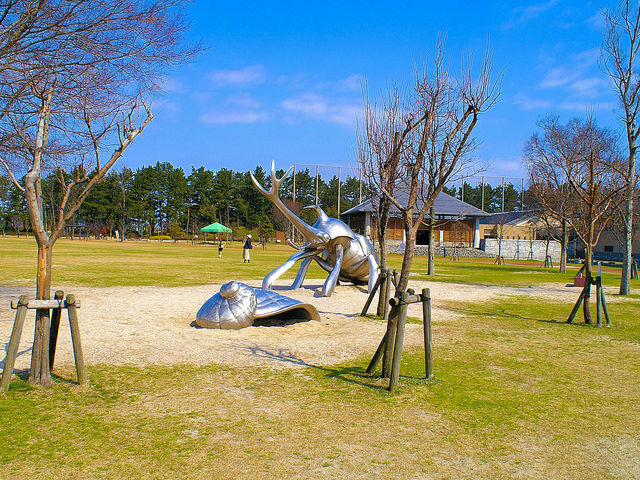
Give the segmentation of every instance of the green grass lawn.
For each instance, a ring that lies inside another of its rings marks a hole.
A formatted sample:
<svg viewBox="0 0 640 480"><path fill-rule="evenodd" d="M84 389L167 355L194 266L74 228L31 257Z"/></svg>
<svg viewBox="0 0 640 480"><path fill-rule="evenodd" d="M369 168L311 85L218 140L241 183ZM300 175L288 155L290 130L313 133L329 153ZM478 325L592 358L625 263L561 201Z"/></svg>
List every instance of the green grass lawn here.
<svg viewBox="0 0 640 480"><path fill-rule="evenodd" d="M142 368L95 366L89 369L91 386L85 389L70 384L71 372L65 372L52 389L33 388L23 381L13 383L8 396L0 400L0 478L10 478L522 478L638 478L640 408L637 381L640 370L640 330L637 304L612 303L612 315L617 319L612 329L598 329L547 321L567 306L528 306L527 298L513 298L507 302L457 306L468 314L464 322L435 319L434 383L423 381L423 357L418 349L409 350L404 356L400 386L394 395L385 390L386 382L363 373L369 357L333 367L311 366L298 370L242 369L231 366L192 367L188 366Z"/></svg>
<svg viewBox="0 0 640 480"><path fill-rule="evenodd" d="M53 285L58 284L96 286L139 286L143 285L176 286L222 283L231 279L260 279L295 252L292 248L282 245L268 245L264 251L259 245L252 250L251 264L243 264L241 245L238 241L225 249L222 258L218 258L217 245L146 241L119 242L102 240L72 240L62 239L55 244L53 256ZM449 282L520 286L534 285L542 283L571 283L579 267L571 265L567 273L561 274L555 269L540 268L540 262L517 261L518 265L510 265L508 259L506 265L495 265L491 259L469 259L454 261L444 258L436 258L436 275L427 277L427 259L423 256L415 256L412 266L412 279ZM36 247L34 239L0 238L0 257L3 267L0 271L0 284L23 285L31 286L34 282L36 266ZM605 268L604 285L619 285L619 270ZM313 262L307 278L326 278L327 273ZM401 270L402 255L389 255L389 267ZM293 279L299 264L288 271L282 278ZM632 288L640 289L640 280L632 280Z"/></svg>
<svg viewBox="0 0 640 480"><path fill-rule="evenodd" d="M242 368L232 365L153 367L146 368L99 365L89 366L90 387L75 386L70 368L56 370L56 384L51 388L35 388L23 380L14 381L7 396L0 400L0 479L54 478L237 479L279 478L296 479L530 478L619 479L640 478L640 387L640 300L637 295L609 303L613 324L609 329L563 323L572 305L550 300L522 296L484 302L451 301L443 306L457 315L434 317L434 383L423 381L424 358L419 348L409 348L403 357L402 376L395 394L386 390L387 381L364 374L369 355L339 365L309 365L294 369ZM285 247L254 248L251 265L242 264L239 246L225 251L220 261L215 247L143 242L62 241L55 248L55 282L94 286L125 285L190 285L224 281L230 278L259 278L286 259L292 251ZM572 273L563 275L534 266L498 266L488 262L438 259L436 281L532 286L541 283L569 283ZM0 286L32 285L35 268L34 240L0 239ZM414 278L425 278L425 258L414 259ZM390 263L398 268L401 258L393 256Z"/></svg>
<svg viewBox="0 0 640 480"><path fill-rule="evenodd" d="M72 240L61 239L54 245L52 284L99 286L107 287L116 285L129 286L154 285L161 286L184 286L225 282L229 279L255 279L262 278L277 265L283 263L294 251L291 247L279 245L268 245L264 251L257 245L252 251L251 263L243 264L241 242L236 242L224 250L222 258L218 258L217 245L148 241L129 241L124 243L104 240ZM34 238L25 239L8 238L0 240L0 260L4 263L0 273L0 284L31 285L35 280L37 250ZM326 275L318 266L312 266L309 270L309 278ZM284 274L283 278L295 278L295 268Z"/></svg>

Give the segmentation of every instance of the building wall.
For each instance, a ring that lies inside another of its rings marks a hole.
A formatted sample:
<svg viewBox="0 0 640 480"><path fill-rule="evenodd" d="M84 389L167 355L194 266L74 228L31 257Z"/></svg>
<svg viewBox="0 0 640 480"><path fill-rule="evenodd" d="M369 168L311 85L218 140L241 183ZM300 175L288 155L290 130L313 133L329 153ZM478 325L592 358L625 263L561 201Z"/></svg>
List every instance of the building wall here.
<svg viewBox="0 0 640 480"><path fill-rule="evenodd" d="M594 253L612 253L621 254L623 251L622 245L616 235L612 232L608 231L604 231L600 237L599 241L594 250ZM640 252L640 235L636 234L633 239L632 249L634 253Z"/></svg>
<svg viewBox="0 0 640 480"><path fill-rule="evenodd" d="M545 261L546 240L524 240L502 239L501 253L502 257L506 259L533 260ZM481 249L493 256L497 256L499 248L498 239L486 238L481 241ZM552 262L560 262L561 248L560 242L550 240L548 253L552 258Z"/></svg>
<svg viewBox="0 0 640 480"><path fill-rule="evenodd" d="M536 239L536 228L528 225L517 226L511 225L502 225L502 238L505 239L523 240ZM480 224L480 238L497 238L500 227L494 224Z"/></svg>
<svg viewBox="0 0 640 480"><path fill-rule="evenodd" d="M444 245L458 245L473 246L475 224L475 220L437 220L434 231L436 245L440 243L440 233L442 230L442 240ZM388 219L386 239L389 244L395 244L402 243L404 238L403 231L404 233L402 218L392 217ZM365 234L365 215L363 212L347 216L346 220L350 227L357 233ZM377 219L373 218L371 228L371 235L373 239L377 239ZM423 233L429 230L426 221L420 229Z"/></svg>

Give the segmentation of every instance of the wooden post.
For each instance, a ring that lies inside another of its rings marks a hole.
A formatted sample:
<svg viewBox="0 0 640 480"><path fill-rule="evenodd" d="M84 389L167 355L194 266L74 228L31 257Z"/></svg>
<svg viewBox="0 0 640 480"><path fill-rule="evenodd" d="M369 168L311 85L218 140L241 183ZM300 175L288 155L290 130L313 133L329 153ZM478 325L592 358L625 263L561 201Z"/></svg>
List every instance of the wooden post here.
<svg viewBox="0 0 640 480"><path fill-rule="evenodd" d="M380 360L386 346L387 340L387 334L385 331L385 334L367 368L366 371L367 374L372 374Z"/></svg>
<svg viewBox="0 0 640 480"><path fill-rule="evenodd" d="M601 295L601 302L603 311L605 316L606 324L607 326L611 326L611 323L607 306L606 302L606 298L603 291L602 287L600 291Z"/></svg>
<svg viewBox="0 0 640 480"><path fill-rule="evenodd" d="M431 303L430 290L426 288L422 290L423 320L424 346L425 348L425 377L428 381L432 376L432 345L431 322Z"/></svg>
<svg viewBox="0 0 640 480"><path fill-rule="evenodd" d="M0 384L0 393L7 393L11 379L19 345L22 333L28 305L29 301L29 295L22 295L19 299L17 307L16 315L8 347L2 377Z"/></svg>
<svg viewBox="0 0 640 480"><path fill-rule="evenodd" d="M567 320L567 323L572 323L575 316L579 308L583 301L586 294L587 288L589 287L589 283L585 281L585 285L578 298Z"/></svg>
<svg viewBox="0 0 640 480"><path fill-rule="evenodd" d="M395 345L393 351L393 357L390 376L389 391L393 391L395 388L398 382L401 366L401 360L403 345L406 322L408 304L407 303L407 296L410 295L406 292L402 292L400 295L400 304L398 308L397 323L395 341Z"/></svg>
<svg viewBox="0 0 640 480"><path fill-rule="evenodd" d="M76 308L76 301L75 296L71 294L67 296L66 305L68 312L71 333L78 380L78 384L85 385L89 382L88 381L83 355L80 337L80 333Z"/></svg>
<svg viewBox="0 0 640 480"><path fill-rule="evenodd" d="M388 378L391 372L392 362L394 351L398 318L398 308L394 307L390 312L387 324L387 330L385 335L386 339L383 358L382 373L382 378Z"/></svg>
<svg viewBox="0 0 640 480"><path fill-rule="evenodd" d="M376 316L383 316L385 312L386 307L388 284L387 278L388 278L388 269L383 269L379 277L379 299L376 312Z"/></svg>
<svg viewBox="0 0 640 480"><path fill-rule="evenodd" d="M58 335L61 316L62 310L62 304L64 297L64 291L59 290L54 293L54 300L59 301L59 307L53 309L51 320L50 331L49 358L50 370L52 370L54 365L55 355Z"/></svg>
<svg viewBox="0 0 640 480"><path fill-rule="evenodd" d="M601 313L601 304L602 292L601 277L597 276L595 280L596 282L596 300L597 322L597 326L600 327L602 326Z"/></svg>
<svg viewBox="0 0 640 480"><path fill-rule="evenodd" d="M377 291L379 290L381 283L383 279L383 275L387 275L386 274L384 270L378 277L370 294L366 302L360 315L365 316L366 315L369 308Z"/></svg>
<svg viewBox="0 0 640 480"><path fill-rule="evenodd" d="M388 320L389 316L390 301L391 289L392 278L391 271L387 269L387 275L385 283L385 288L384 309L384 313L383 311L385 321Z"/></svg>
<svg viewBox="0 0 640 480"><path fill-rule="evenodd" d="M592 278L589 274L585 279L585 294L583 298L583 316L586 324L591 324L592 322L589 301L591 294L591 288Z"/></svg>

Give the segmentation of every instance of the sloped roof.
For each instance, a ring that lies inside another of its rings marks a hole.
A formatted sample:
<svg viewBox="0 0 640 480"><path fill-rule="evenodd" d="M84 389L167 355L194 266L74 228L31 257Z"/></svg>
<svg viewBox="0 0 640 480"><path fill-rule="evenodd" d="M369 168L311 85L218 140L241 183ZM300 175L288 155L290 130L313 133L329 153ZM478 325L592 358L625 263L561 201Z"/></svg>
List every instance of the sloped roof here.
<svg viewBox="0 0 640 480"><path fill-rule="evenodd" d="M436 216L449 216L460 217L464 216L473 217L484 217L489 215L489 214L469 204L441 191L437 196L434 202L434 210ZM342 213L341 215L350 215L355 213L368 212L375 213L371 200L368 200ZM399 191L396 197L401 204L406 203L409 194L405 191ZM393 215L398 215L399 211L396 207L392 205L390 213ZM416 209L422 208L423 203L419 199L416 203Z"/></svg>
<svg viewBox="0 0 640 480"><path fill-rule="evenodd" d="M536 223L533 217L533 211L529 210L519 211L503 212L491 214L479 221L482 224L499 224L516 226L528 223Z"/></svg>

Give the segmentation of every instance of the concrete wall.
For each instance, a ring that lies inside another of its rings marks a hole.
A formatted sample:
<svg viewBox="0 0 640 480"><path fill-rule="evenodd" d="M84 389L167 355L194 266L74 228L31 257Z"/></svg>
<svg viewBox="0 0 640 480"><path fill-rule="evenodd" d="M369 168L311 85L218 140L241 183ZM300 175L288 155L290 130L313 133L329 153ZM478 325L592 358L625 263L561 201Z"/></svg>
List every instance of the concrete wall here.
<svg viewBox="0 0 640 480"><path fill-rule="evenodd" d="M530 259L544 261L546 248L546 240L534 240L531 242L527 240L502 239L502 249L501 253L504 259L515 259L526 260ZM481 241L480 249L493 256L498 256L498 239L486 238ZM548 253L552 258L553 262L560 262L561 247L560 242L554 241L549 242L549 249Z"/></svg>

